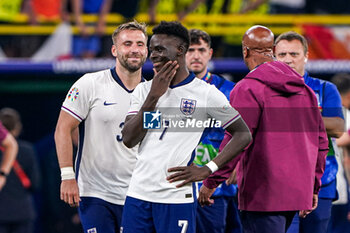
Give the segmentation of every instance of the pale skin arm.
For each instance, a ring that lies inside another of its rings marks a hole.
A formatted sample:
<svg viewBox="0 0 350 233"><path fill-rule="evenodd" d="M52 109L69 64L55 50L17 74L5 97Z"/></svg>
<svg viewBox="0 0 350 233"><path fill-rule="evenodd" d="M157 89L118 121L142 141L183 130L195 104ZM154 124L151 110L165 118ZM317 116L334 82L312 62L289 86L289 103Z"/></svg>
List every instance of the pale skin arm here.
<svg viewBox="0 0 350 233"><path fill-rule="evenodd" d="M61 0L60 16L63 22L64 21L69 21L69 12L68 14L66 7L67 9L67 0Z"/></svg>
<svg viewBox="0 0 350 233"><path fill-rule="evenodd" d="M15 138L9 133L8 133L2 143L2 147L4 148L3 156L0 167L0 170L7 174L10 173L12 167L14 162L17 155L18 149L18 145ZM6 182L6 177L4 176L0 176L0 191L1 191Z"/></svg>
<svg viewBox="0 0 350 233"><path fill-rule="evenodd" d="M72 135L80 123L79 121L65 111L61 110L55 132L55 137L56 149L60 168L67 167L73 167L73 146L72 142L73 140ZM79 206L80 197L79 196L79 191L77 183L75 179L68 180L64 180L61 182L60 195L61 200L62 200L68 204L72 207Z"/></svg>
<svg viewBox="0 0 350 233"><path fill-rule="evenodd" d="M156 7L159 1L160 0L150 0L148 9L149 21L150 24L155 24L156 22Z"/></svg>
<svg viewBox="0 0 350 233"><path fill-rule="evenodd" d="M322 117L326 130L327 134L332 137L339 138L343 135L345 128L345 123L343 119L339 117Z"/></svg>
<svg viewBox="0 0 350 233"><path fill-rule="evenodd" d="M112 0L104 0L103 6L102 6L100 11L99 16L98 22L96 26L96 33L99 35L103 35L105 31L106 19L107 15L110 11L112 4Z"/></svg>
<svg viewBox="0 0 350 233"><path fill-rule="evenodd" d="M248 1L248 2L245 6L239 13L244 14L242 13L247 13L256 9L261 5L265 3L267 1L265 0L258 0L256 1Z"/></svg>
<svg viewBox="0 0 350 233"><path fill-rule="evenodd" d="M186 9L178 13L178 20L181 21L186 17L186 15L190 13L196 9L200 3L204 2L206 0L194 0Z"/></svg>
<svg viewBox="0 0 350 233"><path fill-rule="evenodd" d="M129 148L133 147L142 141L147 132L147 129L144 129L142 125L143 123L143 111L152 111L154 110L159 99L167 90L171 82L175 75L178 68L178 65L176 61L168 61L162 68L154 77L151 89L146 99L138 113L135 115L127 116L126 118L124 127L122 131L123 139L123 143Z"/></svg>
<svg viewBox="0 0 350 233"><path fill-rule="evenodd" d="M28 16L28 17L30 24L34 25L38 23L37 21L36 14L32 6L32 4L31 0L27 0L23 1L23 12L27 14Z"/></svg>
<svg viewBox="0 0 350 233"><path fill-rule="evenodd" d="M350 144L350 134L349 136L348 132L344 132L341 137L336 139L336 144L341 147L342 147L346 146Z"/></svg>
<svg viewBox="0 0 350 233"><path fill-rule="evenodd" d="M77 28L78 26L79 31L82 35L86 35L87 34L86 27L83 21L81 15L82 17L82 0L72 0L72 5L74 16L75 21Z"/></svg>

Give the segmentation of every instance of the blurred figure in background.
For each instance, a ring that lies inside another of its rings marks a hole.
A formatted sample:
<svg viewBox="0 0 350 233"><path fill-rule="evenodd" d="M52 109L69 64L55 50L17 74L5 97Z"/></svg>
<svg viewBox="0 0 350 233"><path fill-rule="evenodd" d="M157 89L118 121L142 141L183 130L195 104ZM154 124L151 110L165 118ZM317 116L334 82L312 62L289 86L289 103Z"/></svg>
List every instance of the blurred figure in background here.
<svg viewBox="0 0 350 233"><path fill-rule="evenodd" d="M2 124L0 121L0 146L2 153L2 155L0 167L0 192L1 192L7 180L7 176L8 176L10 172L14 162L17 155L18 147L18 145L15 139L6 129Z"/></svg>
<svg viewBox="0 0 350 233"><path fill-rule="evenodd" d="M66 9L67 5L67 0L29 0L30 2L30 11L32 11L35 18L34 20L32 19L33 22L40 21L40 20L51 21L58 21L60 20L65 21L69 20L69 16Z"/></svg>
<svg viewBox="0 0 350 233"><path fill-rule="evenodd" d="M29 233L33 232L33 226L36 215L32 195L39 188L40 180L40 176L36 153L32 144L28 142L17 139L18 144L18 151L17 158L14 163L12 171L8 174L6 183L0 193L0 233ZM20 135L22 129L22 125L19 113L15 110L10 108L4 108L0 110L0 120L10 133L16 138Z"/></svg>
<svg viewBox="0 0 350 233"><path fill-rule="evenodd" d="M72 0L72 6L74 14L75 22L80 34L73 37L73 50L72 52L74 57L83 58L93 58L100 52L101 48L101 40L100 36L104 34L105 30L105 23L107 14L109 13L112 5L112 0ZM95 27L93 34L89 36L87 25L83 21L82 14L98 14L98 21Z"/></svg>
<svg viewBox="0 0 350 233"><path fill-rule="evenodd" d="M262 5L267 3L268 5L270 15L271 14L300 14L305 13L306 0L255 0L248 1L250 0L245 0L246 3L244 7L241 11L241 13L248 13L251 11L256 9Z"/></svg>
<svg viewBox="0 0 350 233"><path fill-rule="evenodd" d="M205 0L141 0L140 5L139 11L144 12L147 8L147 12L149 16L149 20L150 24L155 24L160 19L157 19L157 15L162 14L177 14L177 20L181 21L190 13L206 13L206 4Z"/></svg>

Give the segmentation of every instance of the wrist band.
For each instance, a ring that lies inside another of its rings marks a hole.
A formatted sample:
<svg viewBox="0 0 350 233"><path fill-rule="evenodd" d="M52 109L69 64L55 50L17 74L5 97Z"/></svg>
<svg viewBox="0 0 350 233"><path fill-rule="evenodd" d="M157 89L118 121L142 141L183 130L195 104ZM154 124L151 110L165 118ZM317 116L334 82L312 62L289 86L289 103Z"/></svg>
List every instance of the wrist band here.
<svg viewBox="0 0 350 233"><path fill-rule="evenodd" d="M204 165L207 166L211 171L213 173L218 170L218 166L217 165L214 161L211 161L208 163Z"/></svg>
<svg viewBox="0 0 350 233"><path fill-rule="evenodd" d="M73 167L65 167L61 168L61 180L64 180L75 179L75 173L73 169Z"/></svg>

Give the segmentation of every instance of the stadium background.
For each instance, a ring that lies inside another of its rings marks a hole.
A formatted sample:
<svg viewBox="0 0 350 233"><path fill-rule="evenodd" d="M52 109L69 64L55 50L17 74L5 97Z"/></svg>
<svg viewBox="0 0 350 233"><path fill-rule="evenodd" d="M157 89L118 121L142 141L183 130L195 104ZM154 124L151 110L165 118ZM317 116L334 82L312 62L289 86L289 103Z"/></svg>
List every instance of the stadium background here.
<svg viewBox="0 0 350 233"><path fill-rule="evenodd" d="M4 20L0 25L0 81L0 108L11 107L19 111L22 117L23 125L23 131L21 138L33 143L38 153L38 159L41 167L42 181L41 189L35 196L38 214L36 232L81 232L80 226L75 211L59 200L59 186L60 180L59 169L55 152L53 135L61 105L70 86L84 73L113 67L115 62L109 53L112 43L110 36L116 27L129 19L118 13L109 13L106 18L106 29L102 38L102 50L95 59L78 59L70 56L69 51L59 52L53 57L34 59L33 56L62 23L59 19L50 20L40 19L37 25L28 25L28 16L24 14L18 14L10 20ZM226 47L222 47L222 37L231 36L240 39L245 31L252 25L257 24L268 26L274 32L276 36L285 31L293 30L304 35L308 40L310 47L310 59L307 65L307 69L312 76L328 80L334 75L341 72L350 73L350 15L344 14L271 15L245 14L216 14L203 16L195 12L186 16L182 22L189 28L200 28L208 32L213 38L214 57L210 65L212 72L223 76L236 82L243 78L248 71L241 57L240 46L237 42L233 47L233 56L224 57ZM153 74L151 62L147 61L143 69L143 73L146 79L151 79ZM158 14L155 23L165 20L177 20L177 14ZM140 22L149 23L149 16L145 13L136 13L135 18ZM78 29L70 20L67 25L71 35L79 34ZM83 21L93 23L97 21L97 15L83 15ZM67 47L64 40L58 40L54 46L60 48ZM88 32L93 35L94 27L90 26ZM153 22L147 29L151 33ZM347 1L342 2L349 5Z"/></svg>

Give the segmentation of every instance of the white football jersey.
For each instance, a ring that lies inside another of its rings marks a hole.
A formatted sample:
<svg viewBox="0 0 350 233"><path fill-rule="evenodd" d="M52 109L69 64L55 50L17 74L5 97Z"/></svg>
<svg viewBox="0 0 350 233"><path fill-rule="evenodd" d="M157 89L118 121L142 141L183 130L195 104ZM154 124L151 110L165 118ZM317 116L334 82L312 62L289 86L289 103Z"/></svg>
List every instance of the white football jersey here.
<svg viewBox="0 0 350 233"><path fill-rule="evenodd" d="M132 92L125 87L119 78L114 68L110 70L104 70L99 72L86 74L73 84L61 108L81 122L79 126L79 147L76 159L75 166L80 195L82 197L96 197L115 204L123 205L131 176L136 160L137 148L129 149L123 144L121 131L124 124L125 117L130 106L130 97Z"/></svg>
<svg viewBox="0 0 350 233"><path fill-rule="evenodd" d="M202 122L211 122L211 117L221 122L220 127L226 127L232 123L240 117L239 113L233 108L232 108L224 94L219 91L216 87L205 82L195 77L192 72L183 82L173 87L169 87L165 94L160 98L157 104L156 109L153 113L144 112L144 128L153 127L157 129L149 129L140 145L135 169L133 173L127 195L136 198L147 201L161 203L190 203L194 201L195 189L194 184L189 184L180 188L176 188L176 185L182 182L169 183L165 178L171 174L167 171L170 167L182 166L187 166L191 164L193 160L192 152L198 144L204 129ZM129 115L136 114L142 106L151 88L152 80L138 85L132 94ZM161 122L160 128L156 121Z"/></svg>

